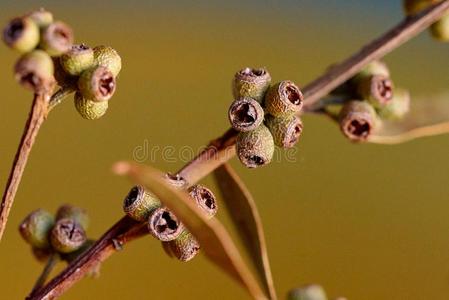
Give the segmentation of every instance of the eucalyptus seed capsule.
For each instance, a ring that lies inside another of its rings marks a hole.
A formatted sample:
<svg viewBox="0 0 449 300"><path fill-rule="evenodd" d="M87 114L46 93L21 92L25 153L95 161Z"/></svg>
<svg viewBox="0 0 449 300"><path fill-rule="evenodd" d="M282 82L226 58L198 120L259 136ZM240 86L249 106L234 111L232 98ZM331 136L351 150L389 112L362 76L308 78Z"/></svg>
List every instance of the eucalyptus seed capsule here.
<svg viewBox="0 0 449 300"><path fill-rule="evenodd" d="M274 142L273 137L269 130L265 125L261 124L259 127L252 131L246 132L240 132L237 137L236 146L237 154L239 159L246 167L251 168L256 168L268 164L271 160L273 156L274 152Z"/></svg>
<svg viewBox="0 0 449 300"><path fill-rule="evenodd" d="M264 111L261 105L256 100L249 98L241 98L234 101L231 105L228 112L228 117L232 127L239 131L250 131L255 129L263 122L264 118Z"/></svg>
<svg viewBox="0 0 449 300"><path fill-rule="evenodd" d="M298 87L294 83L290 81L283 81L272 86L268 91L265 97L265 108L267 112L274 116L278 116L282 114L292 112L292 113L299 112L303 106L303 102L304 98L302 93Z"/></svg>
<svg viewBox="0 0 449 300"><path fill-rule="evenodd" d="M436 40L444 42L448 42L449 40L449 15L446 15L443 17L435 23L431 25L430 30L430 31L432 35Z"/></svg>
<svg viewBox="0 0 449 300"><path fill-rule="evenodd" d="M87 239L86 234L83 228L76 220L69 218L65 218L57 221L55 225L51 231L50 238L51 244L53 248L57 251L61 253L69 253L78 250L85 243Z"/></svg>
<svg viewBox="0 0 449 300"><path fill-rule="evenodd" d="M169 256L173 256L179 260L185 262L189 261L195 257L200 251L200 246L198 242L192 234L189 231L185 230L179 235L179 237L172 241L168 242L163 242L163 249L167 248L166 251L169 255Z"/></svg>
<svg viewBox="0 0 449 300"><path fill-rule="evenodd" d="M53 23L53 14L43 8L38 9L27 14L27 17L31 18L40 28L44 28L48 26L52 23Z"/></svg>
<svg viewBox="0 0 449 300"><path fill-rule="evenodd" d="M36 48L39 42L39 29L37 25L31 18L27 17L23 17L21 18L16 18L10 21L5 28L3 32L3 40L7 46L22 53L29 52Z"/></svg>
<svg viewBox="0 0 449 300"><path fill-rule="evenodd" d="M94 53L94 60L96 65L105 67L111 71L115 78L116 77L117 77L121 70L122 65L121 60L121 58L117 51L111 47L107 46L98 46L93 49Z"/></svg>
<svg viewBox="0 0 449 300"><path fill-rule="evenodd" d="M102 117L107 112L108 106L108 101L97 102L83 98L80 92L76 92L74 98L75 107L78 112L84 119L91 120L96 120Z"/></svg>
<svg viewBox="0 0 449 300"><path fill-rule="evenodd" d="M387 77L383 75L373 75L359 80L357 87L357 93L361 98L366 100L376 108L380 108L386 105L390 102L393 97L393 84L391 80Z"/></svg>
<svg viewBox="0 0 449 300"><path fill-rule="evenodd" d="M80 207L75 206L68 204L66 204L59 207L56 213L56 220L64 219L65 218L69 218L73 219L79 223L83 228L85 231L88 228L90 220L88 214L86 210Z"/></svg>
<svg viewBox="0 0 449 300"><path fill-rule="evenodd" d="M55 223L54 218L50 213L42 209L38 209L30 213L21 223L19 227L19 231L24 240L32 246L32 247L40 249L44 249L49 247L49 234L51 230Z"/></svg>
<svg viewBox="0 0 449 300"><path fill-rule="evenodd" d="M188 187L188 183L185 178L182 177L178 174L172 175L174 174L166 173L164 177L171 186L177 189L184 189Z"/></svg>
<svg viewBox="0 0 449 300"><path fill-rule="evenodd" d="M288 295L288 300L327 300L327 298L326 294L324 290L321 286L317 285L313 284L315 285L310 285L295 289L290 291Z"/></svg>
<svg viewBox="0 0 449 300"><path fill-rule="evenodd" d="M390 72L388 66L382 61L377 60L372 62L367 65L358 73L354 77L351 81L357 86L360 80L364 80L373 76L378 75L388 78L390 77Z"/></svg>
<svg viewBox="0 0 449 300"><path fill-rule="evenodd" d="M394 96L392 100L386 105L377 111L380 118L388 120L398 120L404 117L410 110L410 94L407 90L400 88L396 88L394 91Z"/></svg>
<svg viewBox="0 0 449 300"><path fill-rule="evenodd" d="M303 125L299 117L294 114L285 114L278 117L274 117L269 115L266 120L266 124L270 131L273 137L275 145L282 148L291 148L298 142L300 137L303 130Z"/></svg>
<svg viewBox="0 0 449 300"><path fill-rule="evenodd" d="M137 221L143 222L148 220L151 213L162 205L155 195L150 192L146 191L142 186L134 186L130 191L124 200L123 207L124 212L130 217Z"/></svg>
<svg viewBox="0 0 449 300"><path fill-rule="evenodd" d="M183 225L171 211L164 207L159 207L152 211L149 216L148 221L148 229L151 234L152 235L159 240L164 242L171 241L177 238L181 234L184 229Z"/></svg>
<svg viewBox="0 0 449 300"><path fill-rule="evenodd" d="M72 46L74 41L74 37L72 29L66 24L59 21L57 21L52 23L43 29L40 44L40 48L44 50L52 56L59 56L65 53L70 50Z"/></svg>
<svg viewBox="0 0 449 300"><path fill-rule="evenodd" d="M237 72L234 77L233 86L233 94L235 98L250 98L254 99L259 102L262 103L264 96L270 85L271 81L271 76L265 68L260 68L256 69L247 67Z"/></svg>
<svg viewBox="0 0 449 300"><path fill-rule="evenodd" d="M94 240L89 239L85 241L81 247L74 251L67 253L62 253L60 258L70 264L72 262L85 252L94 244L95 244L95 240Z"/></svg>
<svg viewBox="0 0 449 300"><path fill-rule="evenodd" d="M367 102L354 100L349 102L345 104L340 113L339 119L340 125L341 130L346 137L355 142L362 142L367 140L376 126L377 124L377 118L376 113L373 107Z"/></svg>
<svg viewBox="0 0 449 300"><path fill-rule="evenodd" d="M202 185L197 184L192 186L188 189L189 196L194 199L199 208L204 212L210 217L212 217L216 214L218 209L217 204L216 198L213 192L209 189Z"/></svg>
<svg viewBox="0 0 449 300"><path fill-rule="evenodd" d="M54 69L52 60L48 54L41 50L35 50L31 52L23 55L17 62L14 69L16 80L23 86L37 93L44 91L48 91L52 89L55 83L55 80L53 75Z"/></svg>
<svg viewBox="0 0 449 300"><path fill-rule="evenodd" d="M109 100L115 92L116 87L116 83L115 76L106 68L101 66L97 66L99 67L92 68L83 72L82 73L78 81L78 87L83 97L83 98L97 102Z"/></svg>
<svg viewBox="0 0 449 300"><path fill-rule="evenodd" d="M75 76L80 75L84 71L92 67L94 63L94 56L93 49L83 44L78 45L73 45L71 49L60 57L60 61L63 68L68 74Z"/></svg>

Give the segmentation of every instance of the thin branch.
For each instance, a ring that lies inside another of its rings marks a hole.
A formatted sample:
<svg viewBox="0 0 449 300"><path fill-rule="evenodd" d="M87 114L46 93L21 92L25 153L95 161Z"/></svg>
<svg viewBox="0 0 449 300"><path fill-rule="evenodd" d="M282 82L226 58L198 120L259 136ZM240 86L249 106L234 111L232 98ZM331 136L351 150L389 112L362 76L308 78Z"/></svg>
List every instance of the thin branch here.
<svg viewBox="0 0 449 300"><path fill-rule="evenodd" d="M393 145L403 143L415 139L424 137L433 136L449 133L449 122L440 123L414 128L404 132L389 136L379 135L374 135L367 140L372 143Z"/></svg>
<svg viewBox="0 0 449 300"><path fill-rule="evenodd" d="M414 17L407 19L396 26L380 38L369 44L353 56L336 66L304 88L304 93L306 97L306 110L310 110L317 101L363 68L368 63L381 57L415 36L421 32L438 19L449 9L449 0L445 0ZM114 246L119 239L122 244L132 239L122 238L133 232L139 231L139 235L134 236L134 238L144 234L141 224L135 223L125 217L115 225L84 254L29 299L53 299L61 295L69 288L86 275L87 271L94 265L103 261L116 251ZM235 155L234 145L237 133L231 128L221 137L214 140L196 157L182 168L178 173L192 183L196 182L208 174Z"/></svg>
<svg viewBox="0 0 449 300"><path fill-rule="evenodd" d="M0 207L0 242L3 235L11 208L27 162L31 150L39 130L47 115L48 109L49 97L43 93L35 95L30 113L14 160L11 172L8 179Z"/></svg>
<svg viewBox="0 0 449 300"><path fill-rule="evenodd" d="M31 294L32 294L44 285L47 279L59 260L59 254L57 253L53 253L49 258L41 274L38 278L32 290Z"/></svg>

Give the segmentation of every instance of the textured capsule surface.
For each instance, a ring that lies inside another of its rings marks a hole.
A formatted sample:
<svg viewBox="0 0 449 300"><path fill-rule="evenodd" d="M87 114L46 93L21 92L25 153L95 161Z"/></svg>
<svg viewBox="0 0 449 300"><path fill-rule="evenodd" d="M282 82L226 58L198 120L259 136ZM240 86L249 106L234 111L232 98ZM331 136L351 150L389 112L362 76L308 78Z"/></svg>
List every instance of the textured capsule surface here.
<svg viewBox="0 0 449 300"><path fill-rule="evenodd" d="M278 116L286 113L290 113L299 112L303 106L303 102L304 98L302 93L298 87L292 82L287 80L278 83L272 86L268 91L265 97L265 108L268 113L274 116Z"/></svg>
<svg viewBox="0 0 449 300"><path fill-rule="evenodd" d="M31 51L36 48L39 42L40 35L39 32L39 28L35 22L31 18L27 17L21 18L16 18L10 21L5 28L3 32L3 39L6 45L13 49L23 53Z"/></svg>
<svg viewBox="0 0 449 300"><path fill-rule="evenodd" d="M340 113L340 128L343 134L352 141L357 142L362 142L367 140L376 126L377 126L377 117L376 113L374 109L369 103L362 101L350 101L344 105Z"/></svg>
<svg viewBox="0 0 449 300"><path fill-rule="evenodd" d="M324 290L321 286L317 285L309 285L307 286L306 286L291 290L288 295L288 300L326 300L328 299L326 294Z"/></svg>
<svg viewBox="0 0 449 300"><path fill-rule="evenodd" d="M74 98L75 107L78 112L84 119L91 120L96 120L102 117L107 112L108 106L108 101L97 102L86 99L78 92L76 92Z"/></svg>
<svg viewBox="0 0 449 300"><path fill-rule="evenodd" d="M232 127L239 131L250 131L255 129L263 122L264 118L264 111L261 105L255 100L251 98L241 98L234 101L231 105L228 111L228 118Z"/></svg>
<svg viewBox="0 0 449 300"><path fill-rule="evenodd" d="M41 50L35 50L31 52L23 55L17 62L14 69L16 80L23 86L35 92L47 91L54 87L55 81L53 74L54 72L54 66L51 57L45 52Z"/></svg>
<svg viewBox="0 0 449 300"><path fill-rule="evenodd" d="M79 75L84 71L92 67L94 63L94 58L93 49L83 44L79 45L75 45L67 52L63 54L60 58L61 66L63 67L64 71L71 75L75 76Z"/></svg>
<svg viewBox="0 0 449 300"><path fill-rule="evenodd" d="M99 102L108 100L112 97L115 92L116 86L116 81L114 75L106 67L98 66L87 70L82 73L78 81L78 87L80 92L84 98L93 101Z"/></svg>
<svg viewBox="0 0 449 300"><path fill-rule="evenodd" d="M134 186L125 198L123 204L123 208L125 213L130 217L137 221L143 222L147 221L152 211L161 206L160 202L155 195L150 192L146 191L142 186Z"/></svg>
<svg viewBox="0 0 449 300"><path fill-rule="evenodd" d="M73 219L79 223L83 228L85 231L88 227L90 222L90 219L87 212L84 208L79 207L68 204L63 204L65 205L60 206L57 211L56 214L56 220L64 219L65 218L69 218Z"/></svg>
<svg viewBox="0 0 449 300"><path fill-rule="evenodd" d="M121 58L117 51L111 47L107 46L98 46L93 49L94 51L94 60L96 65L105 67L111 71L115 78L116 77L117 77L121 70L122 66Z"/></svg>
<svg viewBox="0 0 449 300"><path fill-rule="evenodd" d="M59 21L57 21L52 23L44 29L41 36L40 47L42 49L52 56L59 56L66 52L70 50L72 46L74 41L74 37L72 29L66 24Z"/></svg>
<svg viewBox="0 0 449 300"><path fill-rule="evenodd" d="M69 253L78 250L85 243L87 239L86 234L83 228L79 223L74 220L70 218L65 218L57 221L55 225L51 230L50 239L52 247L57 251L61 253Z"/></svg>
<svg viewBox="0 0 449 300"><path fill-rule="evenodd" d="M394 96L392 100L385 106L378 110L378 114L382 119L391 120L398 120L404 117L410 110L410 94L407 90L400 88L396 88L394 92Z"/></svg>
<svg viewBox="0 0 449 300"><path fill-rule="evenodd" d="M357 82L357 93L360 98L368 101L372 105L376 108L380 108L388 104L392 100L394 92L393 93L394 88L393 83L390 78L383 75L374 75L365 77Z"/></svg>
<svg viewBox="0 0 449 300"><path fill-rule="evenodd" d="M177 259L184 262L190 261L192 259L198 254L200 250L200 246L198 242L192 234L186 230L184 230L179 237L174 240L169 242L165 242L166 246L163 246L168 248L167 252Z"/></svg>
<svg viewBox="0 0 449 300"><path fill-rule="evenodd" d="M264 96L270 85L271 81L271 77L268 71L264 68L251 68L247 67L237 72L234 77L233 84L233 92L234 98L244 98L246 97L254 99L260 103L264 100Z"/></svg>
<svg viewBox="0 0 449 300"><path fill-rule="evenodd" d="M262 124L256 129L252 131L246 132L240 132L237 137L236 145L236 149L239 160L248 168L255 168L266 165L271 162L274 152L274 141L272 136L269 130L266 126Z"/></svg>
<svg viewBox="0 0 449 300"><path fill-rule="evenodd" d="M294 114L286 114L278 117L268 116L267 115L266 124L270 131L273 137L275 145L282 148L290 148L294 146L298 142L303 130L303 125L299 117Z"/></svg>
<svg viewBox="0 0 449 300"><path fill-rule="evenodd" d="M164 242L171 241L177 238L181 234L184 229L183 225L171 211L164 207L161 207L156 209L151 212L147 222L149 233L159 240Z"/></svg>
<svg viewBox="0 0 449 300"><path fill-rule="evenodd" d="M44 249L49 247L49 235L51 230L55 223L54 217L48 212L42 209L39 209L32 212L23 220L19 226L19 231L24 240L32 246L39 249Z"/></svg>
<svg viewBox="0 0 449 300"><path fill-rule="evenodd" d="M218 208L216 198L214 194L211 190L200 184L197 184L189 187L188 192L191 198L194 199L199 208L206 213L209 217L213 217L217 212Z"/></svg>

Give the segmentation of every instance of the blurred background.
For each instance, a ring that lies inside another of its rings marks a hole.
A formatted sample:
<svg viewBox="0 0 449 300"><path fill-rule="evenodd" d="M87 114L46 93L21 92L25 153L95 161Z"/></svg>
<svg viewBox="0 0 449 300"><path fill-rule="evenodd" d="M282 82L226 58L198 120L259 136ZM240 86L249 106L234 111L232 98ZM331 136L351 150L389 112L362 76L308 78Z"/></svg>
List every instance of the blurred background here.
<svg viewBox="0 0 449 300"><path fill-rule="evenodd" d="M26 214L39 207L54 212L61 203L71 203L87 208L92 219L89 235L96 239L122 216L122 200L132 185L127 179L114 176L109 169L116 160L131 159L137 148L175 147L174 159L163 160L161 151L154 156L138 156L147 163L166 171L175 171L184 164L177 151L186 145L196 150L228 128L227 109L232 99L230 84L233 73L245 66L266 66L275 81L290 79L303 86L319 75L331 64L348 56L365 43L397 23L402 17L400 0L359 1L293 1L96 1L30 1L0 0L0 24L5 24L12 17L42 6L75 28L76 41L92 45L108 44L116 48L122 56L124 65L107 115L99 121L87 121L78 116L71 98L55 109L42 128L26 169L0 250L0 276L2 299L22 299L30 290L43 266L34 260L28 247L18 234L17 226ZM449 177L448 136L442 136L423 139L396 146L354 145L343 138L335 124L318 116L305 116L305 133L298 147L295 162L283 159L259 170L246 170L234 158L232 162L256 199L264 224L275 284L281 298L293 287L309 283L324 285L330 297L345 296L349 299L446 299L449 292ZM62 299L246 299L248 294L200 255L189 263L183 264L166 257L157 240L147 237L130 244L103 264L100 279L82 279ZM449 76L448 45L433 42L426 33L386 57L397 85L409 88L419 98L446 92ZM32 95L14 82L11 70L18 55L1 44L0 49L0 90L0 181L3 189L31 105ZM218 216L227 226L231 223L222 209ZM218 192L211 177L202 182Z"/></svg>

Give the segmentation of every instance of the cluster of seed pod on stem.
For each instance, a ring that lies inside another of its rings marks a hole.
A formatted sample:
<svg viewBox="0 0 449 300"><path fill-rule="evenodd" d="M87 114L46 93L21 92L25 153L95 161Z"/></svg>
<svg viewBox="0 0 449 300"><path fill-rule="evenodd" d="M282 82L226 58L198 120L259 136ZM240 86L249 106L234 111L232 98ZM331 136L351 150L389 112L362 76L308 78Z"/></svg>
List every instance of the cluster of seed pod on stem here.
<svg viewBox="0 0 449 300"><path fill-rule="evenodd" d="M43 9L41 9L13 19L8 23L3 32L3 40L9 47L22 53L14 68L17 81L25 87L36 93L44 93L50 96L56 84L64 88L75 90L75 107L83 118L92 120L100 118L106 113L108 106L108 101L116 91L116 79L121 69L121 59L117 51L110 47L102 46L91 48L83 44L74 45L74 37L73 30L66 24L60 21L54 21L52 13Z"/></svg>
<svg viewBox="0 0 449 300"><path fill-rule="evenodd" d="M389 69L385 63L378 61L374 61L352 78L332 92L324 108L329 115L339 122L342 133L350 140L356 142L362 142L367 141L373 132L381 126L383 120L397 120L402 118L410 111L410 95L408 91L402 88L395 87L391 78Z"/></svg>
<svg viewBox="0 0 449 300"><path fill-rule="evenodd" d="M32 212L23 220L19 226L19 231L24 240L31 246L33 254L37 260L42 262L47 260L51 255L56 254L62 259L69 263L75 259L93 244L93 240L88 239L86 233L89 223L89 218L87 212L82 208L66 204L60 207L57 211L56 216L43 209L38 209Z"/></svg>
<svg viewBox="0 0 449 300"><path fill-rule="evenodd" d="M449 12L439 20L430 26L429 30L433 38L439 41L445 42L449 42ZM433 5L434 5L442 1L440 0L404 0L403 2L404 10L407 16L412 16L417 14Z"/></svg>
<svg viewBox="0 0 449 300"><path fill-rule="evenodd" d="M200 245L195 238L169 209L163 206L158 198L152 193L146 190L141 186L135 186L130 191L126 197L123 204L123 209L128 216L139 222L146 222L149 233L161 242L164 250L170 257L174 257L181 261L189 261L197 255L200 249ZM215 196L211 190L199 184L193 185L189 187L186 181L178 176L173 176L168 174L164 177L173 188L186 190L191 198L204 213L211 218L217 213L217 204Z"/></svg>
<svg viewBox="0 0 449 300"><path fill-rule="evenodd" d="M236 73L233 82L233 93L234 99L228 111L228 117L232 127L239 132L236 144L236 148L239 159L247 168L254 168L265 165L271 162L274 153L275 145L282 148L291 148L297 143L302 133L303 125L298 115L303 105L303 95L299 88L291 81L287 80L271 85L271 76L265 68L256 69L250 68L244 68Z"/></svg>

